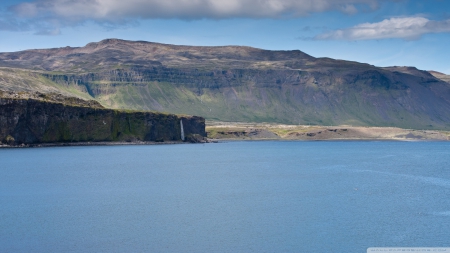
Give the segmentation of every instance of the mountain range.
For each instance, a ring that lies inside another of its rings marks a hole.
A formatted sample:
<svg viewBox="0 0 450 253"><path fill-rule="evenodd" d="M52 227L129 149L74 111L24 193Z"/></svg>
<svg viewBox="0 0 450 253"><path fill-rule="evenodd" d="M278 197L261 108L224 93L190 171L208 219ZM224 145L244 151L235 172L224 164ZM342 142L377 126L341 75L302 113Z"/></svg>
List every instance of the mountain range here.
<svg viewBox="0 0 450 253"><path fill-rule="evenodd" d="M450 129L450 76L438 72L419 70L413 67L378 67L363 63L325 58L316 58L298 50L288 51L273 51L241 46L202 47L198 46L181 46L139 41L128 41L116 39L107 39L99 42L90 43L83 47L67 47L48 49L36 49L17 52L0 53L0 90L11 92L26 92L57 93L89 100L96 100L106 108L145 110L202 116L209 120L244 122L275 122L287 124L318 125L390 126L418 129Z"/></svg>

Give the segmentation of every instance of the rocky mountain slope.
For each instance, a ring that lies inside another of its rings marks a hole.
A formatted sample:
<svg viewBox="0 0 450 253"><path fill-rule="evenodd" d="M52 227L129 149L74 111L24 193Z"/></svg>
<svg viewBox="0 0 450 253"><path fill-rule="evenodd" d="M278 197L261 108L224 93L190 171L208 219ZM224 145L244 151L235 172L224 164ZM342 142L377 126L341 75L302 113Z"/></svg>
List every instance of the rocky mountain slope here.
<svg viewBox="0 0 450 253"><path fill-rule="evenodd" d="M39 90L45 93L44 88L52 92L56 90L82 98L95 99L108 108L150 110L197 115L213 120L251 122L276 122L294 124L385 126L422 129L450 129L450 85L444 78L410 67L381 68L366 64L325 58L315 58L300 51L271 51L239 46L207 47L178 46L139 41L110 39L77 48L66 47L62 48L31 50L0 54L0 88L4 90Z"/></svg>

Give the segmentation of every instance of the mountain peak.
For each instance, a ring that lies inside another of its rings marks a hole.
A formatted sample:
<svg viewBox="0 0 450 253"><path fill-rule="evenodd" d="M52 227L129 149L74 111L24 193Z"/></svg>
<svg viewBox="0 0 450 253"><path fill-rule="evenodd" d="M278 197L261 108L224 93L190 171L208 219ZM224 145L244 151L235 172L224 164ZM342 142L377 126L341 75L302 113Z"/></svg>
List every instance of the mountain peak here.
<svg viewBox="0 0 450 253"><path fill-rule="evenodd" d="M91 42L85 45L87 46L84 47L95 47L109 45L115 45L129 43L134 41L130 41L114 38L107 38L109 39L104 39L98 42Z"/></svg>

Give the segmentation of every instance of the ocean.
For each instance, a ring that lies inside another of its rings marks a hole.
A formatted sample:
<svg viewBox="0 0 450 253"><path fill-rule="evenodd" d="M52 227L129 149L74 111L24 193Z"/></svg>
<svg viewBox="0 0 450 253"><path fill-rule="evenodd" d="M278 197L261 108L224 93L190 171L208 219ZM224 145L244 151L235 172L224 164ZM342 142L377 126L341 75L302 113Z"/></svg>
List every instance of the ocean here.
<svg viewBox="0 0 450 253"><path fill-rule="evenodd" d="M332 141L237 141L208 144L127 146L101 146L0 149L0 252L356 252L365 252L370 247L450 247L450 142Z"/></svg>

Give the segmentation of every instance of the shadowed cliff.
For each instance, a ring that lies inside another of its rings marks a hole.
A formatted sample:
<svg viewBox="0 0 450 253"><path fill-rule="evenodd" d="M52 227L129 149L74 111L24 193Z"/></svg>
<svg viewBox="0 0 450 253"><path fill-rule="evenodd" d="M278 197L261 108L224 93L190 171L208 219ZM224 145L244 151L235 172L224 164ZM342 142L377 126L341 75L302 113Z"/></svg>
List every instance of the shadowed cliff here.
<svg viewBox="0 0 450 253"><path fill-rule="evenodd" d="M72 106L60 103L40 101L33 99L22 99L0 98L0 141L10 144L22 144L68 142L127 141L154 141L158 142L171 141L181 141L181 132L180 121L183 120L183 126L187 141L195 142L202 140L202 137L206 137L204 119L200 117L186 116L148 112L123 111L79 106Z"/></svg>

